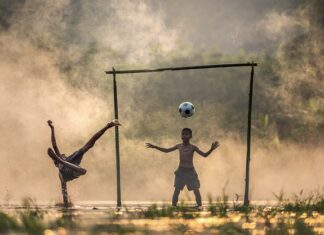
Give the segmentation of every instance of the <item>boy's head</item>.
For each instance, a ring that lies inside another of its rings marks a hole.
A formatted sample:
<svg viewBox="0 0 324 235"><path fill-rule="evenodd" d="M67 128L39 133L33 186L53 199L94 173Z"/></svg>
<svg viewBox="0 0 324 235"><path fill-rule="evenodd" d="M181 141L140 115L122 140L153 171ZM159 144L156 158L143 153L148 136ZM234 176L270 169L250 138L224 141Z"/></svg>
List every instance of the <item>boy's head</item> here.
<svg viewBox="0 0 324 235"><path fill-rule="evenodd" d="M189 128L183 128L181 132L181 137L183 141L189 141L192 137L192 130Z"/></svg>

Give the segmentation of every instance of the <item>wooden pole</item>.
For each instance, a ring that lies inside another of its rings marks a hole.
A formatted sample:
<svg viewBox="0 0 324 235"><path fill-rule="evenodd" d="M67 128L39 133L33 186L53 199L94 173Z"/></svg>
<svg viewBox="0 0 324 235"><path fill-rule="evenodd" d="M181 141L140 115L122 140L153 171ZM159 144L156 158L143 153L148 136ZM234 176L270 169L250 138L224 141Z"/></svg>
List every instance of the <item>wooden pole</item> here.
<svg viewBox="0 0 324 235"><path fill-rule="evenodd" d="M115 139L116 157L116 170L117 178L117 207L121 207L122 205L121 200L121 196L120 177L120 159L119 140L119 127L117 126L115 126ZM113 73L113 82L114 100L114 109L115 119L118 119L118 107L117 90L116 73ZM115 71L114 67L113 70L114 71Z"/></svg>
<svg viewBox="0 0 324 235"><path fill-rule="evenodd" d="M247 137L247 147L246 164L246 168L245 185L244 204L246 206L250 205L249 204L249 183L250 163L250 156L251 132L251 121L252 107L253 89L254 69L254 65L252 65L251 68L250 82L249 93L248 115Z"/></svg>
<svg viewBox="0 0 324 235"><path fill-rule="evenodd" d="M119 71L114 70L110 71L106 71L106 74L118 74L137 73L144 73L157 72L170 71L185 70L204 69L215 68L234 67L256 66L258 65L255 63L239 63L237 64L228 64L208 65L191 66L179 67L172 67L155 69L151 69L133 70L117 70Z"/></svg>

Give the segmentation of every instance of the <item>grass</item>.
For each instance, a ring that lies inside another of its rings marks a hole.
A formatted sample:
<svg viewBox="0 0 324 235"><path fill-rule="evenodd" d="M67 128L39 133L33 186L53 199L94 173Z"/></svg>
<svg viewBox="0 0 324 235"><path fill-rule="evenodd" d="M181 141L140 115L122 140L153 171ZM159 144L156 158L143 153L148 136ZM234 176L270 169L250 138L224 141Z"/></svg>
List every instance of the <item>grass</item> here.
<svg viewBox="0 0 324 235"><path fill-rule="evenodd" d="M313 228L308 225L302 220L301 219L297 219L294 225L294 228L296 232L296 235L316 235L316 234L313 229Z"/></svg>
<svg viewBox="0 0 324 235"><path fill-rule="evenodd" d="M110 233L125 234L134 233L142 230L133 225L129 225L111 224L99 224L101 225L96 225L91 228L90 231L90 232L94 234L105 233Z"/></svg>
<svg viewBox="0 0 324 235"><path fill-rule="evenodd" d="M224 195L222 197L218 197L216 198L216 202L213 202L213 200L211 196L209 194L208 199L208 206L207 208L211 215L214 216L226 217L229 209L228 202L228 196Z"/></svg>
<svg viewBox="0 0 324 235"><path fill-rule="evenodd" d="M50 222L48 226L51 229L57 229L61 227L62 227L73 230L77 228L78 228L78 224L74 221L75 217L73 214L68 211L66 212L64 212L62 216L58 218L53 221Z"/></svg>
<svg viewBox="0 0 324 235"><path fill-rule="evenodd" d="M173 218L175 215L176 210L174 207L166 205L162 205L162 206L160 209L157 204L153 204L153 205L148 207L146 210L142 210L142 214L144 218L150 218L152 219L162 217L168 217Z"/></svg>
<svg viewBox="0 0 324 235"><path fill-rule="evenodd" d="M289 223L285 222L284 218L281 218L278 223L277 226L271 226L267 227L266 231L266 235L288 235L292 234L299 235L316 235L316 234L313 229L313 228L306 224L302 219L298 218L296 219L294 223Z"/></svg>
<svg viewBox="0 0 324 235"><path fill-rule="evenodd" d="M171 227L171 231L176 234L184 234L190 231L190 229L188 225L186 224L178 223L180 224L172 224Z"/></svg>
<svg viewBox="0 0 324 235"><path fill-rule="evenodd" d="M239 198L240 198L238 194L236 194L236 198L232 203L232 208L230 205L229 201L229 197L225 192L226 187L225 186L222 190L222 195L217 197L215 203L213 200L211 196L212 195L208 195L208 210L212 216L215 216L226 217L228 212L231 211L239 212L248 214L253 208L249 206L246 206L240 203L239 202Z"/></svg>
<svg viewBox="0 0 324 235"><path fill-rule="evenodd" d="M217 197L216 200L215 204L212 199L211 195L208 195L208 211L212 214L210 215L215 216L226 217L229 209L228 204L229 197L228 196L226 193L226 187L228 183L227 181L225 185L222 189L222 195Z"/></svg>
<svg viewBox="0 0 324 235"><path fill-rule="evenodd" d="M11 231L20 232L25 232L29 234L36 234L34 235L42 234L45 229L45 226L43 222L43 213L36 207L32 207L35 205L33 200L29 198L25 198L24 200L23 198L23 208L25 208L23 211L19 211L16 218L7 214L3 212L0 212L0 232L2 233L6 233Z"/></svg>
<svg viewBox="0 0 324 235"><path fill-rule="evenodd" d="M10 231L18 231L20 227L19 226L18 221L14 218L2 212L0 212L0 233L6 233Z"/></svg>
<svg viewBox="0 0 324 235"><path fill-rule="evenodd" d="M43 222L43 213L37 206L36 202L30 198L26 198L24 199L23 200L23 206L25 209L24 211L19 213L19 217L22 223L22 226L23 230L30 234L36 234L34 235L42 234L45 229L45 225Z"/></svg>
<svg viewBox="0 0 324 235"><path fill-rule="evenodd" d="M322 194L303 196L301 191L300 195L295 195L295 201L293 202L288 202L284 204L284 210L287 211L292 211L300 213L304 213L305 212L309 214L314 211L324 214L324 195Z"/></svg>
<svg viewBox="0 0 324 235"><path fill-rule="evenodd" d="M195 207L191 207L187 205L183 202L182 202L176 207L172 206L165 204L164 204L160 207L159 207L155 204L154 204L146 209L141 211L141 213L140 217L148 218L153 219L162 217L175 218L193 219L198 217L199 215L199 210Z"/></svg>
<svg viewBox="0 0 324 235"><path fill-rule="evenodd" d="M231 222L226 224L225 224L221 226L216 227L216 228L219 232L219 234L228 235L249 235L250 233L250 232L244 229L243 229L237 224Z"/></svg>
<svg viewBox="0 0 324 235"><path fill-rule="evenodd" d="M278 206L282 207L283 212L284 211L291 212L295 212L299 214L305 213L310 214L313 212L317 212L323 214L324 214L324 193L322 192L316 192L312 194L306 195L305 196L303 191L302 189L299 193L294 195L294 200L292 201L288 199L285 198L283 190L282 192L281 190L279 194L274 194L278 201Z"/></svg>

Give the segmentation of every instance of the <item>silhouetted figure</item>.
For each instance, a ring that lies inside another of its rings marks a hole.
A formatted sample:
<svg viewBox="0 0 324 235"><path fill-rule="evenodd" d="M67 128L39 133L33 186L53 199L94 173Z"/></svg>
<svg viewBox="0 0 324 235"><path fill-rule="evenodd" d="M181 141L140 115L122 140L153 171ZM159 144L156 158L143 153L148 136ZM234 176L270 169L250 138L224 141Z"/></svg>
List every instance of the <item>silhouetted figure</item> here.
<svg viewBox="0 0 324 235"><path fill-rule="evenodd" d="M66 183L77 178L82 175L86 174L86 169L79 166L84 155L89 149L93 147L95 143L105 132L108 129L115 126L120 125L120 124L116 118L95 134L83 147L76 151L74 153L67 157L63 154L61 154L57 146L55 136L54 127L52 121L48 120L48 124L51 129L51 138L53 149L48 147L48 154L53 160L55 165L59 170L59 176L61 183L63 199L64 203L64 207L69 207L67 188Z"/></svg>
<svg viewBox="0 0 324 235"><path fill-rule="evenodd" d="M214 150L220 145L217 141L213 142L209 151L205 152L201 151L197 146L191 144L190 140L192 137L192 130L188 128L184 128L181 132L181 137L183 142L174 146L170 148L164 148L156 146L150 143L146 143L146 148L154 148L160 151L167 153L174 151L178 149L179 151L180 162L178 168L175 172L175 179L174 186L175 188L172 200L172 205L175 206L177 205L179 195L181 190L186 186L189 191L193 190L195 195L196 202L198 207L201 207L202 203L200 192L199 190L200 186L200 182L198 176L196 172L193 164L193 160L194 152L196 152L203 157L207 157Z"/></svg>

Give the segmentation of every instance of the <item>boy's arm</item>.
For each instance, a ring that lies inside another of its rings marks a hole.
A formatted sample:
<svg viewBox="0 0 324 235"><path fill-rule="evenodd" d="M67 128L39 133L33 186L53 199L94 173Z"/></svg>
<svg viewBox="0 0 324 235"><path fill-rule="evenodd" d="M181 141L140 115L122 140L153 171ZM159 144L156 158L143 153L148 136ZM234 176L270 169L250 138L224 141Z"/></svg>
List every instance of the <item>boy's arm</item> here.
<svg viewBox="0 0 324 235"><path fill-rule="evenodd" d="M201 151L196 145L194 148L194 150L200 155L204 157L208 157L219 145L218 141L216 141L212 143L210 150L209 150L206 152Z"/></svg>
<svg viewBox="0 0 324 235"><path fill-rule="evenodd" d="M51 129L51 139L53 148L55 152L58 156L61 156L60 152L57 146L56 141L54 129L54 127L51 120L48 120L47 122L49 126Z"/></svg>
<svg viewBox="0 0 324 235"><path fill-rule="evenodd" d="M176 145L170 148L164 148L157 146L154 145L150 143L146 143L146 147L149 148L154 148L162 152L167 153L174 151L178 149L178 145Z"/></svg>

